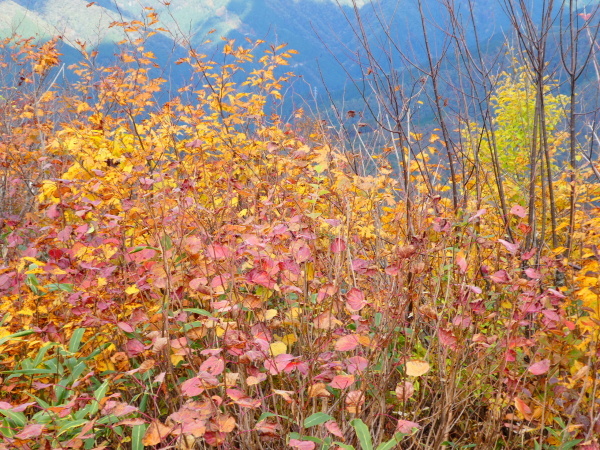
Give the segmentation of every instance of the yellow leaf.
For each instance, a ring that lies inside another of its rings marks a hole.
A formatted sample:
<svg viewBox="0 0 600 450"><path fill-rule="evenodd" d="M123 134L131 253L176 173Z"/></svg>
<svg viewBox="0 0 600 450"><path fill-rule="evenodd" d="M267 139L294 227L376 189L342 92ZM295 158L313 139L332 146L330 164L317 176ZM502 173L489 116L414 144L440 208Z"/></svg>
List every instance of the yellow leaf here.
<svg viewBox="0 0 600 450"><path fill-rule="evenodd" d="M29 316L33 316L34 312L31 308L27 307L25 307L17 311L17 314L22 315Z"/></svg>
<svg viewBox="0 0 600 450"><path fill-rule="evenodd" d="M125 291L125 293L129 295L133 295L138 293L140 292L137 286L133 285L131 286L129 286Z"/></svg>
<svg viewBox="0 0 600 450"><path fill-rule="evenodd" d="M418 377L427 373L430 369L430 365L426 361L418 360L414 360L406 362L406 371L407 375L411 376Z"/></svg>
<svg viewBox="0 0 600 450"><path fill-rule="evenodd" d="M176 366L177 366L178 363L184 360L184 356L183 355L171 354L170 357L170 359L173 365Z"/></svg>
<svg viewBox="0 0 600 450"><path fill-rule="evenodd" d="M273 309L270 309L266 311L264 317L265 315L265 320L269 320L273 318L277 315L277 310Z"/></svg>
<svg viewBox="0 0 600 450"><path fill-rule="evenodd" d="M297 337L293 334L287 334L282 338L282 342L289 346L292 346L296 341L297 343Z"/></svg>
<svg viewBox="0 0 600 450"><path fill-rule="evenodd" d="M270 352L273 357L277 356L281 354L285 354L287 351L287 346L284 342L278 341L277 341L270 344Z"/></svg>

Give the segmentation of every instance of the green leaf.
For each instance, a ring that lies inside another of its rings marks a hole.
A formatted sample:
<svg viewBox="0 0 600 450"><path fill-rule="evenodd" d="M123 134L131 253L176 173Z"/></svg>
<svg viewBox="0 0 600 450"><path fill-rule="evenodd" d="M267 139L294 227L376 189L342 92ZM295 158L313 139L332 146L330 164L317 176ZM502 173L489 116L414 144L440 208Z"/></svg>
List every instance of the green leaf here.
<svg viewBox="0 0 600 450"><path fill-rule="evenodd" d="M307 428L314 426L319 425L333 419L333 417L325 413L321 412L317 412L305 419L304 423L304 427Z"/></svg>
<svg viewBox="0 0 600 450"><path fill-rule="evenodd" d="M337 440L334 444L345 450L355 450L355 447L351 445L345 444L338 441Z"/></svg>
<svg viewBox="0 0 600 450"><path fill-rule="evenodd" d="M19 427L23 427L27 424L27 419L25 415L21 412L17 412L10 410L8 410L0 409L0 414L4 415L8 419L15 424L15 426Z"/></svg>
<svg viewBox="0 0 600 450"><path fill-rule="evenodd" d="M203 315L211 318L214 316L211 313L203 309L197 308L185 308L184 310L185 312Z"/></svg>
<svg viewBox="0 0 600 450"><path fill-rule="evenodd" d="M269 417L277 417L285 419L289 421L291 421L291 420L288 416L280 415L268 412L265 412L261 414L262 415L258 418L257 422L259 422Z"/></svg>
<svg viewBox="0 0 600 450"><path fill-rule="evenodd" d="M396 433L392 439L386 442L379 445L376 450L390 450L396 448L396 447L403 439L406 435L402 433Z"/></svg>
<svg viewBox="0 0 600 450"><path fill-rule="evenodd" d="M74 331L74 332L69 342L68 351L72 353L76 353L79 349L81 341L85 332L85 328L79 328Z"/></svg>
<svg viewBox="0 0 600 450"><path fill-rule="evenodd" d="M73 292L74 288L74 284L60 283L54 283L46 286L50 291L56 291Z"/></svg>
<svg viewBox="0 0 600 450"><path fill-rule="evenodd" d="M29 375L48 374L55 374L56 372L55 370L49 369L34 368L32 369L22 369L10 371L11 374L22 374ZM5 373L9 373L7 372L2 372Z"/></svg>
<svg viewBox="0 0 600 450"><path fill-rule="evenodd" d="M366 424L360 419L353 419L350 423L354 428L359 441L363 450L373 450L373 445L371 436L368 428Z"/></svg>
<svg viewBox="0 0 600 450"><path fill-rule="evenodd" d="M133 254L144 250L147 249L151 249L156 251L160 251L160 249L155 247L149 246L138 246L130 252L129 253L129 254Z"/></svg>
<svg viewBox="0 0 600 450"><path fill-rule="evenodd" d="M88 419L81 419L77 420L72 420L64 423L59 429L58 436L71 430L77 429L78 428L88 423Z"/></svg>
<svg viewBox="0 0 600 450"><path fill-rule="evenodd" d="M32 363L32 365L34 368L40 365L45 355L49 349L60 344L52 342L45 345L39 349L38 353Z"/></svg>
<svg viewBox="0 0 600 450"><path fill-rule="evenodd" d="M0 345L1 345L8 341L13 340L21 340L19 339L15 339L17 338L35 333L35 331L33 330L25 330L0 338Z"/></svg>
<svg viewBox="0 0 600 450"><path fill-rule="evenodd" d="M132 439L131 437L132 450L143 450L144 446L142 442L142 439L146 431L147 424L142 424L136 425L132 428Z"/></svg>
<svg viewBox="0 0 600 450"><path fill-rule="evenodd" d="M95 415L99 408L100 402L105 396L109 385L109 381L105 380L94 392L94 397L95 401L90 405L90 409L89 414L91 416Z"/></svg>
<svg viewBox="0 0 600 450"><path fill-rule="evenodd" d="M583 439L575 439L562 444L561 446L561 450L569 450L573 448L583 441Z"/></svg>
<svg viewBox="0 0 600 450"><path fill-rule="evenodd" d="M182 328L184 332L185 331L186 332L193 328L200 327L204 325L204 323L200 321L192 321L194 322L185 323Z"/></svg>

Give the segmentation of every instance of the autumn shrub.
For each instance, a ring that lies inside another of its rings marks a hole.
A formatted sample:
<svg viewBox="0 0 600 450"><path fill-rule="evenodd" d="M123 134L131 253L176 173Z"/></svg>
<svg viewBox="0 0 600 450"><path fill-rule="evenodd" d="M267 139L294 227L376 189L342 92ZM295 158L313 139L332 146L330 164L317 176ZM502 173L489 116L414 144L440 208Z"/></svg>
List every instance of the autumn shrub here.
<svg viewBox="0 0 600 450"><path fill-rule="evenodd" d="M351 155L315 132L307 141L277 115L282 88L290 75L282 72L293 52L261 43L224 42L222 64L194 51L178 62L193 69L191 84L164 104L155 100L164 81L154 73L153 53L144 46L149 34L142 23L122 24L133 37L124 44L119 67L98 68L87 53L74 70L80 79L61 101L70 120L49 122L43 149L63 164L61 173L48 173L34 166L36 200L19 221L4 211L2 238L7 258L1 269L0 390L2 448L210 448L350 448L374 443L382 448L430 448L472 446L479 448L554 448L592 440L598 426L596 369L598 335L597 249L591 244L600 229L593 210L581 214L581 253L565 261L550 249L524 248L526 208L515 203L506 219L517 234L510 240L494 202L455 211L447 197L422 193L413 200L410 229L401 185L391 172L357 174ZM19 165L3 147L7 173L18 173ZM555 286L556 272L566 273L567 287ZM26 143L13 143L28 157Z"/></svg>

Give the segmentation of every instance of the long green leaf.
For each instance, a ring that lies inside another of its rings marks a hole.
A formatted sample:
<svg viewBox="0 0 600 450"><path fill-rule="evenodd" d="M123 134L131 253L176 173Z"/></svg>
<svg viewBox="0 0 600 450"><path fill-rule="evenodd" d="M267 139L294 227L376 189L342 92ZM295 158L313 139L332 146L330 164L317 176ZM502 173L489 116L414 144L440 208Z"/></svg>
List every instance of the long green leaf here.
<svg viewBox="0 0 600 450"><path fill-rule="evenodd" d="M35 333L35 331L33 330L25 330L0 338L0 345L1 345L8 341L13 340L21 340L19 339L15 339L17 338Z"/></svg>
<svg viewBox="0 0 600 450"><path fill-rule="evenodd" d="M325 413L321 412L317 412L305 419L304 423L304 427L307 428L314 426L319 425L333 419L333 417Z"/></svg>
<svg viewBox="0 0 600 450"><path fill-rule="evenodd" d="M350 423L354 428L359 441L361 445L362 450L373 450L373 445L371 435L367 426L361 419L353 419Z"/></svg>
<svg viewBox="0 0 600 450"><path fill-rule="evenodd" d="M17 412L10 410L8 410L0 409L0 414L4 415L6 417L18 427L24 427L27 422L26 416L21 412Z"/></svg>
<svg viewBox="0 0 600 450"><path fill-rule="evenodd" d="M338 441L334 442L334 444L345 450L355 450L355 447L351 445L345 444Z"/></svg>
<svg viewBox="0 0 600 450"><path fill-rule="evenodd" d="M133 426L132 431L132 438L131 442L132 446L132 450L143 450L144 446L142 442L143 437L146 431L147 424L142 424Z"/></svg>
<svg viewBox="0 0 600 450"><path fill-rule="evenodd" d="M85 328L77 328L79 329L75 330L69 342L69 346L68 348L69 352L74 353L76 353L79 349L81 341L85 332Z"/></svg>
<svg viewBox="0 0 600 450"><path fill-rule="evenodd" d="M71 430L77 429L78 428L88 423L88 419L80 419L78 420L71 420L66 422L61 425L59 429L58 436Z"/></svg>
<svg viewBox="0 0 600 450"><path fill-rule="evenodd" d="M184 308L184 311L190 313L204 315L204 316L212 318L213 316L211 313L203 309L197 308Z"/></svg>
<svg viewBox="0 0 600 450"><path fill-rule="evenodd" d="M105 396L109 385L109 381L105 380L94 392L94 397L95 401L91 405L89 413L90 418L95 415L99 408L100 402Z"/></svg>
<svg viewBox="0 0 600 450"><path fill-rule="evenodd" d="M49 349L60 344L52 342L45 345L39 349L38 353L32 363L32 367L36 367L40 365L45 355Z"/></svg>
<svg viewBox="0 0 600 450"><path fill-rule="evenodd" d="M396 433L392 439L386 442L379 445L376 450L390 450L394 448L401 442L405 435L406 434L400 433Z"/></svg>

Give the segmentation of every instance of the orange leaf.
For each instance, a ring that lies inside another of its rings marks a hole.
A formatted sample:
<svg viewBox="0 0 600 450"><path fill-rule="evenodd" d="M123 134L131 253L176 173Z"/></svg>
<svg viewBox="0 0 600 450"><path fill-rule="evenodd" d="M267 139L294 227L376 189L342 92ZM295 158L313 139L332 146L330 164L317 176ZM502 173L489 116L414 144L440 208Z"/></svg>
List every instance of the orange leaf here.
<svg viewBox="0 0 600 450"><path fill-rule="evenodd" d="M522 415L526 420L531 420L532 416L531 415L532 412L530 408L524 401L517 397L516 398L515 396L514 401L515 406L517 409Z"/></svg>
<svg viewBox="0 0 600 450"><path fill-rule="evenodd" d="M143 446L150 446L158 444L170 434L171 428L166 426L161 422L155 419L149 426L142 440Z"/></svg>
<svg viewBox="0 0 600 450"><path fill-rule="evenodd" d="M406 363L406 371L407 375L411 376L418 377L427 373L430 369L430 364L425 361L417 360L413 360Z"/></svg>

